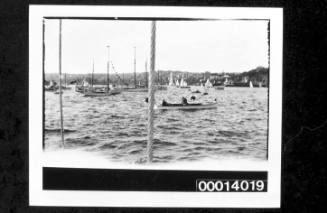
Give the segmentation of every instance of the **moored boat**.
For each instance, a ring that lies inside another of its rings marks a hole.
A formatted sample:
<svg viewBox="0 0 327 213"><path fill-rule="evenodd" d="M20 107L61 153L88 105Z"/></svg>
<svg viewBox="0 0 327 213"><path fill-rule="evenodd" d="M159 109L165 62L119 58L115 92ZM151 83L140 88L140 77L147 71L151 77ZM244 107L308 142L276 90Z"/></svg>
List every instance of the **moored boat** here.
<svg viewBox="0 0 327 213"><path fill-rule="evenodd" d="M193 91L190 93L201 93L201 91L197 90Z"/></svg>
<svg viewBox="0 0 327 213"><path fill-rule="evenodd" d="M123 91L126 92L148 92L148 88L124 88Z"/></svg>
<svg viewBox="0 0 327 213"><path fill-rule="evenodd" d="M94 65L94 59L93 62L93 66L91 80L91 84L90 88L86 91L85 89L84 92L83 91L85 97L99 97L115 95L120 94L122 91L122 89L118 88L114 87L116 86L111 87L109 80L109 68L110 62L109 58L108 56L107 68L107 79L106 86L104 87L95 87L93 83ZM108 55L109 57L109 54L110 46L107 46L108 50Z"/></svg>
<svg viewBox="0 0 327 213"><path fill-rule="evenodd" d="M204 88L212 88L213 86L209 79L207 79L207 80L204 86L206 87Z"/></svg>
<svg viewBox="0 0 327 213"><path fill-rule="evenodd" d="M178 80L178 78L175 83L175 86L178 87L180 86L180 84Z"/></svg>
<svg viewBox="0 0 327 213"><path fill-rule="evenodd" d="M169 79L169 85L170 87L175 86L173 80L173 74L171 71Z"/></svg>
<svg viewBox="0 0 327 213"><path fill-rule="evenodd" d="M183 78L182 77L180 84L180 88L185 89L186 88L190 88L190 86L188 86L186 80L185 82Z"/></svg>
<svg viewBox="0 0 327 213"><path fill-rule="evenodd" d="M213 87L217 90L224 90L225 86L223 85L219 85L221 86L215 86Z"/></svg>
<svg viewBox="0 0 327 213"><path fill-rule="evenodd" d="M167 86L165 85L156 85L154 86L155 90L167 90Z"/></svg>
<svg viewBox="0 0 327 213"><path fill-rule="evenodd" d="M55 90L57 91L54 91L54 94L60 94L59 90ZM63 94L63 91L61 91L61 94Z"/></svg>
<svg viewBox="0 0 327 213"><path fill-rule="evenodd" d="M93 91L89 90L90 91L85 91L84 94L85 97L101 97L105 96L116 95L121 93L121 89L115 88L113 89L108 90L110 91L95 91L97 92Z"/></svg>
<svg viewBox="0 0 327 213"><path fill-rule="evenodd" d="M51 80L49 83L49 85L45 85L44 87L44 91L54 91L55 92L58 88L59 90L59 87L56 82L55 82Z"/></svg>
<svg viewBox="0 0 327 213"><path fill-rule="evenodd" d="M249 83L249 87L252 88L253 88L253 84L251 80Z"/></svg>
<svg viewBox="0 0 327 213"><path fill-rule="evenodd" d="M216 102L212 103L202 104L201 103L187 104L186 105L182 104L169 104L164 106L162 105L156 105L153 107L157 110L198 110L211 109L215 109L218 107L218 103Z"/></svg>

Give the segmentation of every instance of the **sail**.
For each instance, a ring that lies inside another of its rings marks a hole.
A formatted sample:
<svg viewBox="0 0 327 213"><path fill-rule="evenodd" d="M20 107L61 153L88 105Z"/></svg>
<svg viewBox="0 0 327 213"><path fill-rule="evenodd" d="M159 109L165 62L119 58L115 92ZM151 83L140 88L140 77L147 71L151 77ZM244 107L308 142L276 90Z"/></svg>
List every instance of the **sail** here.
<svg viewBox="0 0 327 213"><path fill-rule="evenodd" d="M253 88L252 80L251 82L250 80L249 87L252 88Z"/></svg>
<svg viewBox="0 0 327 213"><path fill-rule="evenodd" d="M174 85L173 80L173 73L172 72L170 73L169 86L173 86Z"/></svg>
<svg viewBox="0 0 327 213"><path fill-rule="evenodd" d="M262 87L262 82L259 82L259 87Z"/></svg>
<svg viewBox="0 0 327 213"><path fill-rule="evenodd" d="M176 83L176 86L179 86L180 85L178 80L177 78L175 85Z"/></svg>
<svg viewBox="0 0 327 213"><path fill-rule="evenodd" d="M181 87L187 87L187 82L183 80L185 79L182 78L180 84Z"/></svg>
<svg viewBox="0 0 327 213"><path fill-rule="evenodd" d="M89 83L84 79L82 83L83 86L85 87L89 86Z"/></svg>
<svg viewBox="0 0 327 213"><path fill-rule="evenodd" d="M212 87L212 84L208 78L205 84L205 87Z"/></svg>

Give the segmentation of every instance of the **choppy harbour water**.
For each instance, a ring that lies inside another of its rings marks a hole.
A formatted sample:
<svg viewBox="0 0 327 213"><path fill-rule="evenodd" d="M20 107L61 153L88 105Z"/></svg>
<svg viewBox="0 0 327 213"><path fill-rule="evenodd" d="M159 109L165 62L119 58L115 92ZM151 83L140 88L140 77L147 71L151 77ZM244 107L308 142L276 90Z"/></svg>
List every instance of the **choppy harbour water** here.
<svg viewBox="0 0 327 213"><path fill-rule="evenodd" d="M266 160L267 152L267 146L268 92L267 88L225 88L225 90L210 89L208 95L192 94L186 89L172 89L156 92L156 101L160 103L163 98L169 102L180 102L181 97L196 96L196 100L202 102L211 102L216 98L219 104L218 108L212 110L182 111L178 110L156 111L155 116L155 132L153 152L155 162L166 163L175 162L194 161L206 159L237 159ZM146 155L147 131L147 105L144 101L148 93L136 92L124 92L118 95L105 97L85 97L73 89L63 91L63 102L65 137L66 149L75 150L82 150L102 156L108 160L118 162L143 163ZM45 111L44 138L47 150L60 150L60 136L59 95L51 92L45 92Z"/></svg>

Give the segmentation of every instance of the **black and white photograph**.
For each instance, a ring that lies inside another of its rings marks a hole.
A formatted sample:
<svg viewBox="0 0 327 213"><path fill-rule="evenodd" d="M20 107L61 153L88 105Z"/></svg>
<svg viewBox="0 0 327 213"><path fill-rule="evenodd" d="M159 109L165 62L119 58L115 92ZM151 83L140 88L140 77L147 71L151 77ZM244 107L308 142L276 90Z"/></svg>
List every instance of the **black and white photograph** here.
<svg viewBox="0 0 327 213"><path fill-rule="evenodd" d="M77 6L32 6L30 7L29 106L30 138L29 143L30 187L30 205L87 206L206 207L280 207L280 195L282 58L282 8L224 8Z"/></svg>
<svg viewBox="0 0 327 213"><path fill-rule="evenodd" d="M156 42L154 50L149 50L152 21L106 20L71 20L45 19L44 104L44 151L73 150L86 151L110 162L137 163L146 162L147 129L149 100L148 95L150 85L154 91L152 159L152 163L172 163L220 159L267 160L268 126L268 87L269 69L268 65L269 21L248 20L244 21L231 20L213 21L156 21ZM150 58L149 51L155 51L156 69L152 74L152 83L148 82ZM59 59L61 62L61 70L58 70ZM61 47L61 58L57 58Z"/></svg>

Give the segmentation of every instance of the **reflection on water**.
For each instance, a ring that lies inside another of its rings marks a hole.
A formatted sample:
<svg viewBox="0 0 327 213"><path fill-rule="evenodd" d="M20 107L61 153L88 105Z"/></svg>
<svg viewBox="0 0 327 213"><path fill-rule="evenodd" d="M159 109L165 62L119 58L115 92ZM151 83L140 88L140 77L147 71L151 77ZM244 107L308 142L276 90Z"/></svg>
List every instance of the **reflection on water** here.
<svg viewBox="0 0 327 213"><path fill-rule="evenodd" d="M267 123L268 109L267 88L225 88L225 90L209 90L209 95L193 94L187 89L172 89L156 92L156 101L160 102L164 99L169 102L179 102L182 96L187 97L196 96L196 101L203 102L212 102L216 98L219 104L218 109L191 111L170 110L166 111L156 111L155 118L155 135L153 151L154 162L169 162L192 161L207 159L239 159L266 160L267 150ZM134 163L144 161L147 139L147 105L144 101L148 93L136 92L125 92L118 95L106 97L85 97L72 89L63 91L63 102L65 137L66 149L82 150L101 155L113 161ZM51 92L45 92L45 127L44 136L47 150L59 150L60 138L60 132L59 95Z"/></svg>

